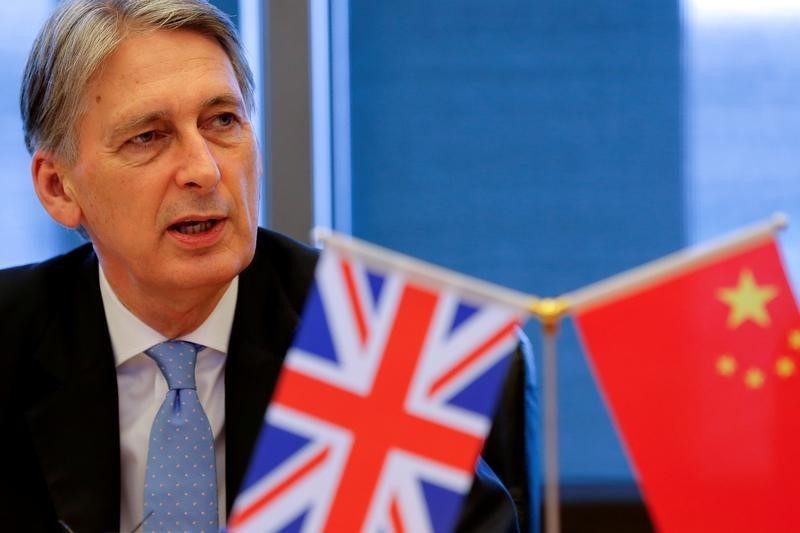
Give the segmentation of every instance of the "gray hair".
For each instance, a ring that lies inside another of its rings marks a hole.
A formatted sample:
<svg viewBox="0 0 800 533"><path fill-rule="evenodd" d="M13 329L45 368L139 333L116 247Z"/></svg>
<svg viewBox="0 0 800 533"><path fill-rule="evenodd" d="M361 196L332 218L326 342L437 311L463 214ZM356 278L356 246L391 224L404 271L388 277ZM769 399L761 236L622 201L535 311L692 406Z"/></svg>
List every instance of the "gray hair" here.
<svg viewBox="0 0 800 533"><path fill-rule="evenodd" d="M234 26L227 16L205 0L64 0L57 8L45 24L35 40L26 65L20 95L20 106L24 129L26 147L31 154L38 149L48 150L74 163L78 149L75 130L82 113L81 103L84 90L91 77L127 36L133 33L157 30L187 29L216 39L230 60L248 111L252 112L254 103L252 74L248 66Z"/></svg>

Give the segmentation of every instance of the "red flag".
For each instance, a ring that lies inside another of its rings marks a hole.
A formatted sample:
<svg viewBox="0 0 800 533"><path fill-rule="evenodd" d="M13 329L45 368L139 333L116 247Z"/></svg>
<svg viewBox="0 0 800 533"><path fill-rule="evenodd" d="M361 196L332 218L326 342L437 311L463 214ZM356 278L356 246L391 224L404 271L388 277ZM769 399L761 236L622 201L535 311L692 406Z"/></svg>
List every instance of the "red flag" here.
<svg viewBox="0 0 800 533"><path fill-rule="evenodd" d="M643 493L658 529L665 532L777 532L800 531L800 385L800 316L771 230L705 253L658 264L656 278L648 281L640 269L634 287L625 288L624 274L613 283L618 288L597 299L583 298L575 313L576 323L639 478Z"/></svg>

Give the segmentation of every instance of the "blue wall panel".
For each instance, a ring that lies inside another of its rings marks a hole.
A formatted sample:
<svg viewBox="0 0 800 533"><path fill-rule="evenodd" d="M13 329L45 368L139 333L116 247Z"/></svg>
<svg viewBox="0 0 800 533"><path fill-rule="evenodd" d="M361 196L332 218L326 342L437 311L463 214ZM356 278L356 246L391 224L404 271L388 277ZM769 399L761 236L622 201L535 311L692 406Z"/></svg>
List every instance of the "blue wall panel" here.
<svg viewBox="0 0 800 533"><path fill-rule="evenodd" d="M351 0L351 90L354 235L482 278L543 295L557 295L684 246L685 242L682 166L680 39L677 3L654 0L615 1L421 0L387 1ZM563 481L579 485L630 483L631 473L571 328L560 339Z"/></svg>
<svg viewBox="0 0 800 533"><path fill-rule="evenodd" d="M239 0L210 0L210 3L214 5L222 11L229 15L237 28L242 28L239 19Z"/></svg>

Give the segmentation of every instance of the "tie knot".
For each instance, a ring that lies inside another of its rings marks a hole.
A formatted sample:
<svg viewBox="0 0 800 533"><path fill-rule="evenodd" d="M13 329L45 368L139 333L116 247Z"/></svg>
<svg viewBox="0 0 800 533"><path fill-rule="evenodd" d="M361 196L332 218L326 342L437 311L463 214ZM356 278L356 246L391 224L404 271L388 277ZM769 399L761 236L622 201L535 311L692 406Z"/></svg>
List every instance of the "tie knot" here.
<svg viewBox="0 0 800 533"><path fill-rule="evenodd" d="M196 389L195 378L195 369L197 353L201 346L185 341L167 341L156 345L145 351L145 354L152 358L158 365L167 382L169 389Z"/></svg>

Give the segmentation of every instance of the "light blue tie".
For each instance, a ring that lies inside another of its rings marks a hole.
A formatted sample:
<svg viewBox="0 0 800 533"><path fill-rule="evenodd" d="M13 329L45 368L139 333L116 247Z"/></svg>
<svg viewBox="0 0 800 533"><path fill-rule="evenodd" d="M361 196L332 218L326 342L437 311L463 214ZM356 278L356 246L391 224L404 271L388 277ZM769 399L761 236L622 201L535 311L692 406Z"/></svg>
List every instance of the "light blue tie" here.
<svg viewBox="0 0 800 533"><path fill-rule="evenodd" d="M144 352L158 364L170 388L155 418L150 435L144 494L144 531L218 531L218 510L214 440L208 419L201 405L196 391L195 370L197 351L203 347L184 341L168 341L157 345Z"/></svg>

